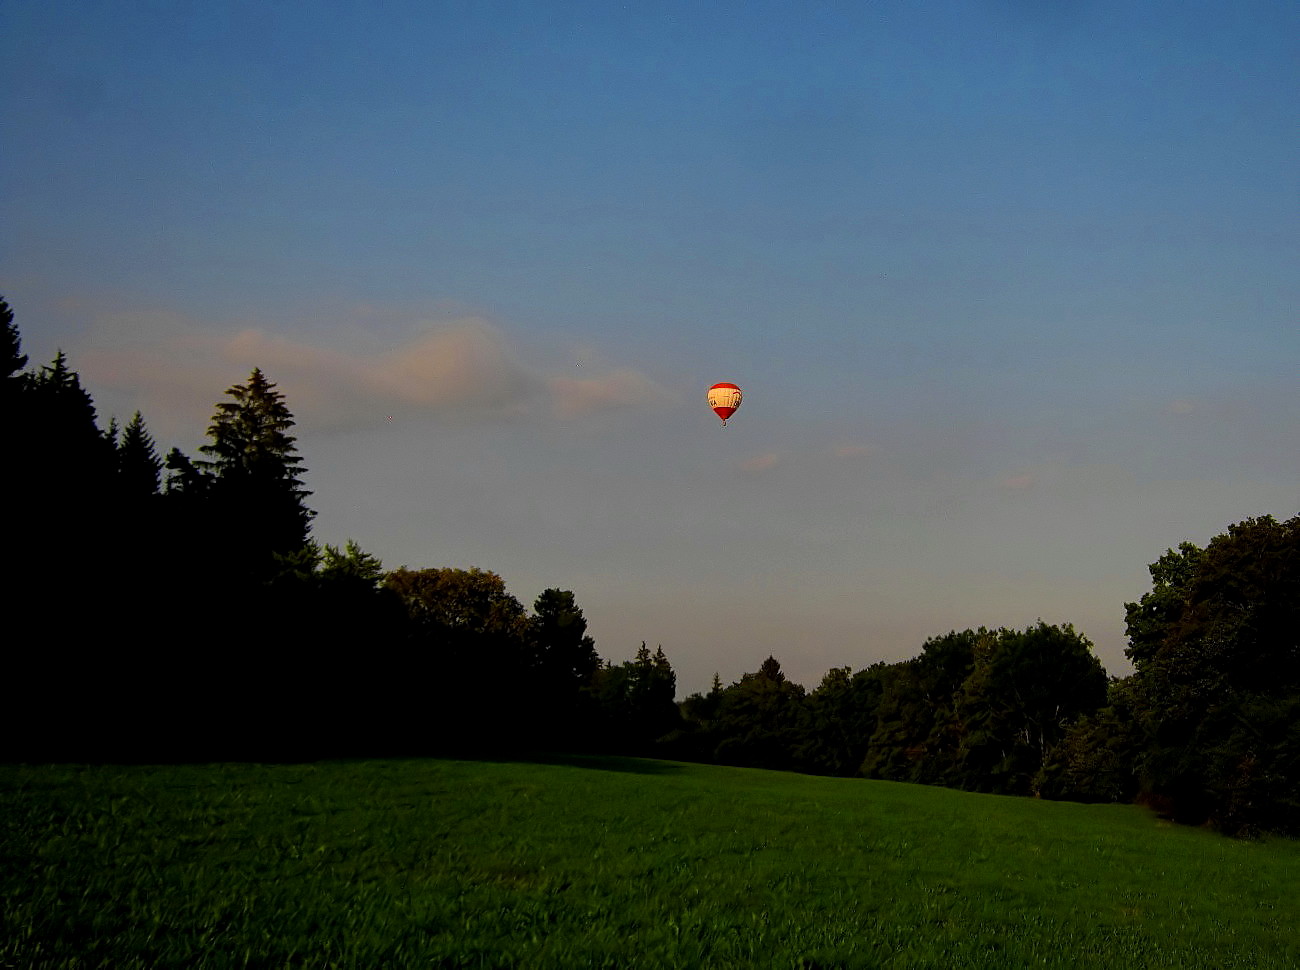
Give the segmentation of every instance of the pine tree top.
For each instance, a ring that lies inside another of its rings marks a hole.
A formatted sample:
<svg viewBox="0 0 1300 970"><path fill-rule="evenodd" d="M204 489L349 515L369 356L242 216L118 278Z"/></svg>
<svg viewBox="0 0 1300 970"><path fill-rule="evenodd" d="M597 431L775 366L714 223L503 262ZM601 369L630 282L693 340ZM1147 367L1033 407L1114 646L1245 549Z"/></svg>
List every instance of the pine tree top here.
<svg viewBox="0 0 1300 970"><path fill-rule="evenodd" d="M241 478L268 480L290 484L299 497L311 494L300 488L301 457L296 454L296 438L288 432L294 426L294 418L284 401L284 396L259 368L255 368L246 383L233 385L225 391L230 400L219 403L208 430L210 441L198 450L211 458L194 462L197 466L226 479Z"/></svg>
<svg viewBox="0 0 1300 970"><path fill-rule="evenodd" d="M27 364L29 358L21 353L21 341L19 332L14 322L14 314L8 303L0 296L0 323L4 329L0 336L0 378L8 379L19 373Z"/></svg>

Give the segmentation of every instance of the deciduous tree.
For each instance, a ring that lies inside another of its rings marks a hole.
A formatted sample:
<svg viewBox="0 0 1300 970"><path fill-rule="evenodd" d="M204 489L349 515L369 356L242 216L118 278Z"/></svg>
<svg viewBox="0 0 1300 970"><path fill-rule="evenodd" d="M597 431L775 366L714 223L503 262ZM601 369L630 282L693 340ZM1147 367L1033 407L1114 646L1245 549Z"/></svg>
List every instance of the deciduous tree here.
<svg viewBox="0 0 1300 970"><path fill-rule="evenodd" d="M1006 794L1030 794L1036 776L1053 747L1061 741L1067 728L1080 717L1094 713L1105 702L1106 674L1089 641L1067 624L1058 627L1041 622L1023 631L1000 630L997 636L981 640L976 649L974 669L965 682L956 708L964 726L960 755L959 782L962 787Z"/></svg>
<svg viewBox="0 0 1300 970"><path fill-rule="evenodd" d="M787 679L775 657L769 656L756 672L742 675L741 680L725 689L718 715L720 740L714 757L722 763L776 769L788 769L795 766L805 690L802 686Z"/></svg>
<svg viewBox="0 0 1300 970"><path fill-rule="evenodd" d="M530 620L520 602L508 592L499 574L479 569L436 568L413 570L404 567L388 573L383 583L405 605L409 627L409 654L398 675L408 679L407 689L394 685L404 699L398 707L416 721L407 725L410 732L421 730L432 748L527 746L538 706L531 687Z"/></svg>
<svg viewBox="0 0 1300 970"><path fill-rule="evenodd" d="M1283 523L1266 516L1238 522L1200 551L1186 543L1152 565L1153 590L1128 608L1131 657L1135 663L1134 690L1147 743L1140 765L1144 796L1184 822L1211 822L1230 833L1263 830L1300 832L1300 515Z"/></svg>

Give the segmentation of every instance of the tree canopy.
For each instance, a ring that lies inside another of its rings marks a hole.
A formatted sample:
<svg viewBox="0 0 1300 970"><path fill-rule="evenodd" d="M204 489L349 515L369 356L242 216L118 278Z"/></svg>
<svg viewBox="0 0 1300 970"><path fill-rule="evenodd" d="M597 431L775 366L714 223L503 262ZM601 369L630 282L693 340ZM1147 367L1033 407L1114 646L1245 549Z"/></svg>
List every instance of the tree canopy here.
<svg viewBox="0 0 1300 970"><path fill-rule="evenodd" d="M1236 523L1201 550L1189 544L1168 552L1151 567L1153 588L1140 602L1128 605L1130 656L1134 663L1134 715L1145 742L1137 766L1143 797L1187 822L1209 821L1229 831L1270 830L1300 832L1300 515L1283 523L1267 516Z"/></svg>

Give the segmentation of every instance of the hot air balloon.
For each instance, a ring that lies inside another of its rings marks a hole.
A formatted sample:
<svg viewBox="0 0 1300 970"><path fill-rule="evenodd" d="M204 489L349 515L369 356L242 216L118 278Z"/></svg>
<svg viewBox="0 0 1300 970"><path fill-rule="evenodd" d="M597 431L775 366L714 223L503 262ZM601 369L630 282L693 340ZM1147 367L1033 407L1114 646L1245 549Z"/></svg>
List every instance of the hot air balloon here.
<svg viewBox="0 0 1300 970"><path fill-rule="evenodd" d="M709 406L716 412L725 427L728 418L738 409L742 401L742 391L735 383L722 382L713 385L709 388L707 397Z"/></svg>

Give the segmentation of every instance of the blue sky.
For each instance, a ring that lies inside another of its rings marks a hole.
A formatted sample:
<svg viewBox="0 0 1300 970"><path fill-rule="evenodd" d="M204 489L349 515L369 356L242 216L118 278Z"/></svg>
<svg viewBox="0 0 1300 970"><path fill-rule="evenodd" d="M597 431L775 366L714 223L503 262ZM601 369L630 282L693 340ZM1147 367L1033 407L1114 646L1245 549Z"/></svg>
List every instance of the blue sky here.
<svg viewBox="0 0 1300 970"><path fill-rule="evenodd" d="M34 364L66 349L106 419L142 410L161 447L195 450L221 392L259 365L282 388L295 415L321 541L356 540L386 564L494 569L526 605L551 585L574 590L604 658L627 660L643 640L665 647L684 694L756 669L769 653L811 688L829 667L904 659L950 628L1073 622L1110 670L1124 673L1123 604L1147 591L1146 565L1183 539L1201 543L1248 515L1300 513L1300 123L1300 8L1289 2L1146 3L908 2L850 3L69 3L10 0L0 8L0 277ZM746 403L724 430L705 405L705 389L719 379L742 385Z"/></svg>

